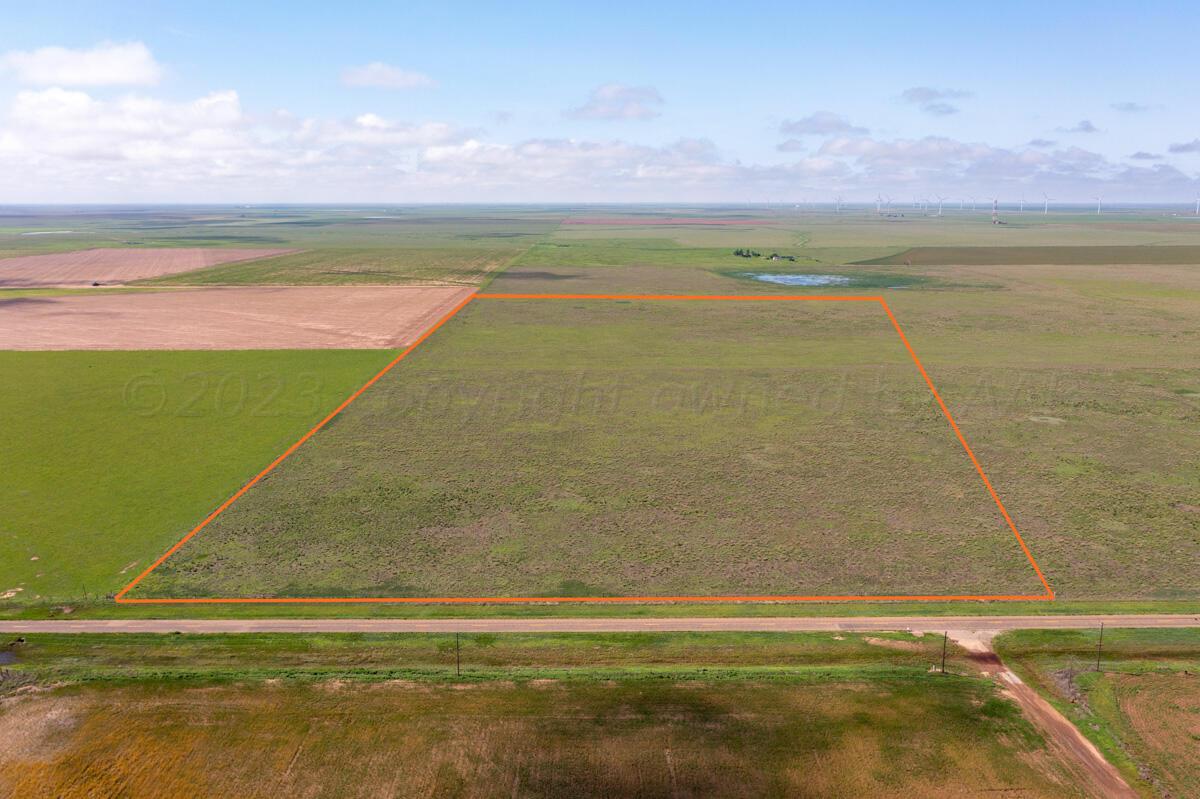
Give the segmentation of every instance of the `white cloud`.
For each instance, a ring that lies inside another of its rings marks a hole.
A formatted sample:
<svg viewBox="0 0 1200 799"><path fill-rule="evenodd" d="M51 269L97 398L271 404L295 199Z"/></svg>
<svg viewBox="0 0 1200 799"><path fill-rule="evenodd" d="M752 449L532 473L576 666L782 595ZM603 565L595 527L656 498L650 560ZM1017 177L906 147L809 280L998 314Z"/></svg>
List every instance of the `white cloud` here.
<svg viewBox="0 0 1200 799"><path fill-rule="evenodd" d="M381 62L373 62L362 66L352 67L343 70L341 78L344 85L352 87L369 87L393 89L411 89L432 87L437 83L425 73L403 69Z"/></svg>
<svg viewBox="0 0 1200 799"><path fill-rule="evenodd" d="M514 144L487 143L472 138L460 144L429 147L423 154L422 165L441 180L492 185L518 186L534 181L565 186L583 187L616 182L663 182L685 185L719 176L731 176L737 168L722 161L712 143L705 140L683 139L664 147L639 145L617 140L597 142L568 139L530 139Z"/></svg>
<svg viewBox="0 0 1200 799"><path fill-rule="evenodd" d="M1100 132L1099 130L1091 120L1087 119L1083 119L1070 128L1058 128L1059 132L1072 133L1078 133L1088 134Z"/></svg>
<svg viewBox="0 0 1200 799"><path fill-rule="evenodd" d="M412 168L422 148L463 138L451 125L436 122L408 123L392 121L368 112L350 121L299 119L284 112L258 117L245 112L235 91L217 91L188 102L174 103L134 94L104 101L81 91L56 88L18 92L0 129L0 168L12 175L26 174L49 187L57 184L94 187L101 181L189 193L208 187L262 184L264 188L292 181L319 181L330 176L349 181L373 172L384 174Z"/></svg>
<svg viewBox="0 0 1200 799"><path fill-rule="evenodd" d="M1155 199L1200 189L1200 181L1170 165L1130 166L1112 161L1098 153L1074 146L1047 150L1052 143L1046 142L1044 147L1009 148L932 136L919 139L887 140L845 137L829 140L818 150L818 156L838 159L849 169L836 184L845 189L977 192L981 194L1027 191L1034 187L1062 197L1087 195L1102 190L1139 200Z"/></svg>
<svg viewBox="0 0 1200 799"><path fill-rule="evenodd" d="M902 93L901 98L906 102L917 105L923 112L936 116L945 116L959 112L959 107L947 101L955 99L963 99L972 97L973 93L968 91L956 89L940 89L924 86L908 88Z"/></svg>
<svg viewBox="0 0 1200 799"><path fill-rule="evenodd" d="M235 91L217 91L180 103L134 93L112 98L94 96L83 90L54 87L18 91L0 122L0 201L215 201L519 201L740 200L760 194L783 196L820 192L872 198L876 192L993 192L1043 190L1057 197L1127 194L1132 200L1193 195L1198 182L1167 163L1108 158L1080 147L1060 147L1050 142L1011 148L941 137L890 139L848 134L783 148L782 163L742 163L705 138L683 138L662 146L612 139L602 141L547 137L501 142L438 120L398 120L368 109L346 119L304 118L282 111L258 114L247 111ZM1171 148L1176 152L1200 151L1200 143L1186 142Z"/></svg>
<svg viewBox="0 0 1200 799"><path fill-rule="evenodd" d="M827 111L818 111L806 117L794 120L785 120L780 126L780 133L796 136L811 135L866 134L870 132L867 128L852 125L846 117Z"/></svg>
<svg viewBox="0 0 1200 799"><path fill-rule="evenodd" d="M5 71L13 73L19 82L33 85L56 86L154 85L160 81L163 71L147 47L141 42L119 43L104 42L90 49L71 49L60 47L47 47L29 51L9 51L0 56L0 63Z"/></svg>
<svg viewBox="0 0 1200 799"><path fill-rule="evenodd" d="M593 89L588 99L583 105L566 111L564 115L569 118L576 119L623 120L638 119L643 120L659 116L665 101L655 88L647 86L637 87L614 83L602 85Z"/></svg>

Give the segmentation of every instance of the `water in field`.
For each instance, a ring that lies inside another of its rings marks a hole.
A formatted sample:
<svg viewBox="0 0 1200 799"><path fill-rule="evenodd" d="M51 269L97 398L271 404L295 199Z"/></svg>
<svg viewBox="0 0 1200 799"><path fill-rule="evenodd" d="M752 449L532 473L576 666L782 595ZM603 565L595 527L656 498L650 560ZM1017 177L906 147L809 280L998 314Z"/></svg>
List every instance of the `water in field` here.
<svg viewBox="0 0 1200 799"><path fill-rule="evenodd" d="M850 277L835 275L811 274L781 274L759 273L746 273L751 278L758 281L791 286L819 286L848 285L853 281Z"/></svg>

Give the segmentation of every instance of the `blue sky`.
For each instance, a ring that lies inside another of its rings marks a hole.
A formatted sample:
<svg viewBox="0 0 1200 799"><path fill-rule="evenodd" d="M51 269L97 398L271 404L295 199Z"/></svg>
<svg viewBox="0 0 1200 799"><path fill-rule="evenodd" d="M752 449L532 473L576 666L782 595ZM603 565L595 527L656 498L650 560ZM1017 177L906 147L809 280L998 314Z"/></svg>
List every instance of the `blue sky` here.
<svg viewBox="0 0 1200 799"><path fill-rule="evenodd" d="M599 3L587 11L579 3L0 3L0 165L13 179L0 183L0 202L701 201L872 199L880 192L902 198L944 195L1084 201L1100 194L1113 201L1189 202L1200 190L1200 115L1194 99L1194 42L1200 19L1195 3L1041 3Z"/></svg>

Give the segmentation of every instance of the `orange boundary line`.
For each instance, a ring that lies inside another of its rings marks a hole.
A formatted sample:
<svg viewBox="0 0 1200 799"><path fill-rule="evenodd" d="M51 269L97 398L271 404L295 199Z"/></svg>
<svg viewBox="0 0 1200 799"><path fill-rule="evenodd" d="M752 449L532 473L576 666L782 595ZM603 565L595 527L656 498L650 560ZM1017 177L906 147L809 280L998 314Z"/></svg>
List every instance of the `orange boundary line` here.
<svg viewBox="0 0 1200 799"><path fill-rule="evenodd" d="M306 603L397 603L452 604L577 602L584 603L708 602L895 601L1045 601L1054 599L1055 595L1043 572L897 320L883 296L845 295L660 295L638 294L547 294L495 293L470 295L453 308L363 385L178 541L115 595L114 602L121 604L241 604ZM1026 595L750 595L705 596L556 597L295 597L271 598L126 598L127 594L147 576L273 470L467 305L476 299L527 300L749 301L879 302L895 330L1038 578L1046 590L1044 594Z"/></svg>

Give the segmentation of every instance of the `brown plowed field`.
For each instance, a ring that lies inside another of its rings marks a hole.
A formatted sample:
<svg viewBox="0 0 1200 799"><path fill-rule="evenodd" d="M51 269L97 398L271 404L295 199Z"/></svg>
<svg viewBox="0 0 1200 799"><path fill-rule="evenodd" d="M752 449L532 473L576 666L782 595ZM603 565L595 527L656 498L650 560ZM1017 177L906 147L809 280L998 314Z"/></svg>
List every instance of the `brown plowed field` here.
<svg viewBox="0 0 1200 799"><path fill-rule="evenodd" d="M447 287L234 287L160 291L138 291L0 300L0 349L22 350L257 349L391 348L409 345L442 316L470 294L474 289Z"/></svg>
<svg viewBox="0 0 1200 799"><path fill-rule="evenodd" d="M1149 763L1154 773L1160 777L1171 795L1180 797L1200 795L1200 764L1197 758L1197 743L1200 739L1200 677L1186 671L1181 673L1130 675L1116 677L1118 702L1140 741L1129 742L1139 759Z"/></svg>
<svg viewBox="0 0 1200 799"><path fill-rule="evenodd" d="M94 283L112 284L190 271L225 263L255 259L297 252L293 249L164 248L129 249L119 248L102 248L63 253L42 254L0 259L0 288L63 287L90 286Z"/></svg>
<svg viewBox="0 0 1200 799"><path fill-rule="evenodd" d="M858 262L868 265L967 266L1010 265L1078 265L1082 266L1163 264L1168 265L1194 265L1200 262L1200 247L1193 245L1139 245L1135 246L1086 245L1082 246L936 246L915 247L886 257Z"/></svg>

